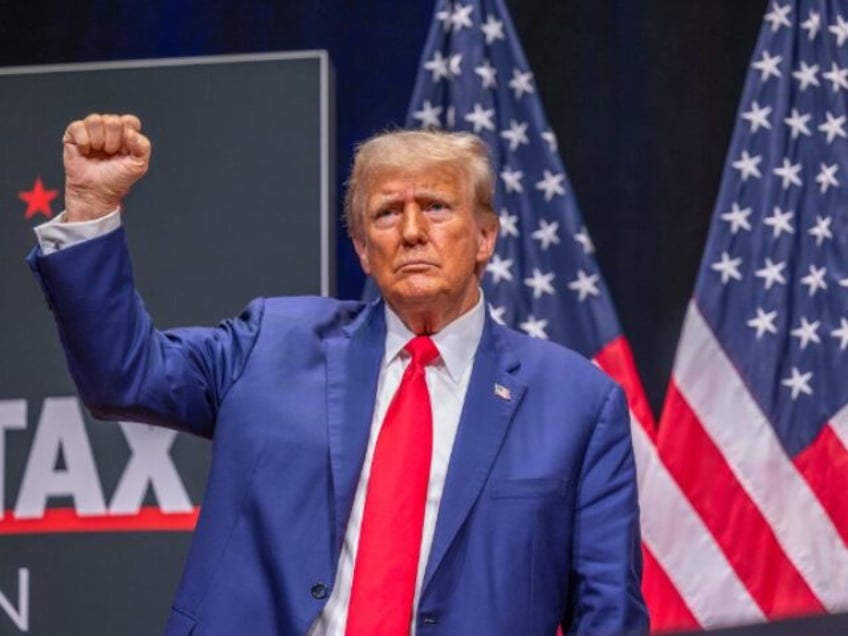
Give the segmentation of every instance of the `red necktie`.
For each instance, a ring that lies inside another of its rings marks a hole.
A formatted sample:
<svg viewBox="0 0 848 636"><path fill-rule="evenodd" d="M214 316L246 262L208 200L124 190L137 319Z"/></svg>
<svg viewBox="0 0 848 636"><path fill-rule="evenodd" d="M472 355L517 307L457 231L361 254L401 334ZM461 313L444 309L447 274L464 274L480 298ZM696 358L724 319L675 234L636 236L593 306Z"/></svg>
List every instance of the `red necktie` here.
<svg viewBox="0 0 848 636"><path fill-rule="evenodd" d="M416 336L404 347L411 357L400 384L388 408L376 444L367 488L365 505L355 564L346 631L347 636L396 636L409 633L418 567L432 450L432 416L430 399L425 380L425 367L440 354L428 336Z"/></svg>

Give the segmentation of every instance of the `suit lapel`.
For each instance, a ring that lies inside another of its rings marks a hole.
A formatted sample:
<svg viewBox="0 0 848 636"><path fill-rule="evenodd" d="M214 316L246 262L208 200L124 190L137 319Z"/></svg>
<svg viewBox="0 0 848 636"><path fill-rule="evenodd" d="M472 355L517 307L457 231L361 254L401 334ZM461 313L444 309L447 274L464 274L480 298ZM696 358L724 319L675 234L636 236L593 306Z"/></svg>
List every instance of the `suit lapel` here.
<svg viewBox="0 0 848 636"><path fill-rule="evenodd" d="M436 528L423 583L423 590L429 584L475 502L481 493L515 412L527 388L511 374L520 363L488 315L475 360L450 461L438 514Z"/></svg>
<svg viewBox="0 0 848 636"><path fill-rule="evenodd" d="M385 323L382 303L372 303L359 319L343 330L342 335L327 340L327 402L329 450L335 508L334 545L337 554L341 546L367 446L385 343Z"/></svg>

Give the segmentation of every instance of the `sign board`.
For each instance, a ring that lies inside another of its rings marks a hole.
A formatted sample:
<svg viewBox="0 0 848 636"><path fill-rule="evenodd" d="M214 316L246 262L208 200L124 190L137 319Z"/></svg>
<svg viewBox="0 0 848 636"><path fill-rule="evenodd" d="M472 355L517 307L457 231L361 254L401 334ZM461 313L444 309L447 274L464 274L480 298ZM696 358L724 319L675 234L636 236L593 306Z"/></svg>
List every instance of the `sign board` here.
<svg viewBox="0 0 848 636"><path fill-rule="evenodd" d="M35 241L31 228L62 210L61 136L68 122L92 112L136 113L153 145L151 169L125 201L123 217L131 247L138 287L158 327L216 323L235 314L256 295L333 294L334 211L330 64L325 52L317 52L0 69L0 154L0 448L0 634L55 634L66 633L144 635L161 632L179 577L202 496L209 459L207 442L136 424L95 422L80 404L66 370L52 318L23 259Z"/></svg>

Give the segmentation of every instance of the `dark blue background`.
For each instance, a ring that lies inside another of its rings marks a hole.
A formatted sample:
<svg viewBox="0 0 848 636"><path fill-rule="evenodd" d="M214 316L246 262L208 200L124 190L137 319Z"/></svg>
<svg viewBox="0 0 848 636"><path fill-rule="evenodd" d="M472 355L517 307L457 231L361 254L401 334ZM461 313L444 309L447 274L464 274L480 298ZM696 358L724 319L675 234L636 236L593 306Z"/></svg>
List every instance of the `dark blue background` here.
<svg viewBox="0 0 848 636"><path fill-rule="evenodd" d="M598 257L633 349L655 412L661 404L686 303L692 291L747 66L766 6L765 0L656 0L648 3L629 0L513 0L508 3L598 253ZM0 5L0 66L313 49L328 49L334 66L336 85L338 202L354 143L374 132L403 122L434 5L428 0L306 0L222 2L82 0L47 2L7 0ZM338 292L341 297L359 297L363 278L343 231L338 232Z"/></svg>

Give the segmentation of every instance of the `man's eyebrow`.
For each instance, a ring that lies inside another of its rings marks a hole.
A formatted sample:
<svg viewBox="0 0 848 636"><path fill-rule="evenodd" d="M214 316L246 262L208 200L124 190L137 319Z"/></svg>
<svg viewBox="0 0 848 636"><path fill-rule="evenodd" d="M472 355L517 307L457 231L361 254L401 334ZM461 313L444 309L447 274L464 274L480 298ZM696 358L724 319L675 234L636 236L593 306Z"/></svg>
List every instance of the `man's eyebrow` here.
<svg viewBox="0 0 848 636"><path fill-rule="evenodd" d="M434 189L421 189L414 192L414 199L439 200L449 200L454 197L450 192ZM382 205L395 202L403 199L405 195L401 193L378 193L372 196L370 203L373 205Z"/></svg>

